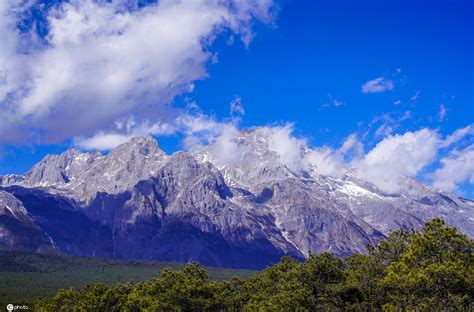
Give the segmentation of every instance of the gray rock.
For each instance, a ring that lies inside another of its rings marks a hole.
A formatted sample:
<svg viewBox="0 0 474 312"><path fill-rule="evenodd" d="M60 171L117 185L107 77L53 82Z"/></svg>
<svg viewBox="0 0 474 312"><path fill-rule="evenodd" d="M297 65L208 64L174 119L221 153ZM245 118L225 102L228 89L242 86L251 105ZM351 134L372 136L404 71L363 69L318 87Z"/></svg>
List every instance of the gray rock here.
<svg viewBox="0 0 474 312"><path fill-rule="evenodd" d="M391 231L403 228L420 229L424 222L434 217L441 217L449 224L457 227L470 236L474 237L474 203L435 190L413 179L405 179L405 190L397 194L386 194L373 185L358 179L351 171L341 178L320 175L315 169L295 171L280 162L278 155L271 149L265 129L242 132L233 142L239 147L239 153L224 161L218 148L212 144L187 153L180 152L169 156L163 152L152 137L137 137L119 146L106 155L70 150L60 155L47 156L24 175L8 175L0 179L1 185L19 205L18 215L33 215L29 220L50 235L55 244L64 252L72 254L95 255L117 258L175 261L200 261L204 264L233 267L260 268L277 261L283 254L302 259L312 253L329 251L341 256L363 252L366 246L381 239ZM297 152L303 157L308 151L303 149ZM7 240L12 234L5 234L3 240ZM13 242L9 248L17 248Z"/></svg>
<svg viewBox="0 0 474 312"><path fill-rule="evenodd" d="M0 189L0 250L23 250L32 251L40 253L59 253L58 249L51 237L38 226L34 222L21 202L16 199L13 195Z"/></svg>

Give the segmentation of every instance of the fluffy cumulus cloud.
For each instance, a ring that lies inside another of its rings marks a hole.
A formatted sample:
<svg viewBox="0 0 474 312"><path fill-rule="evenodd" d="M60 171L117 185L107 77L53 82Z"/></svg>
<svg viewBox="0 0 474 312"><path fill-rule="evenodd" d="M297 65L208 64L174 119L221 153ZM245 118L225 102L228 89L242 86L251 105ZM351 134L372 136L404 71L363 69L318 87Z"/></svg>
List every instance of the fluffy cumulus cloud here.
<svg viewBox="0 0 474 312"><path fill-rule="evenodd" d="M220 122L206 116L187 116L181 123L182 128L180 131L187 133L184 146L187 150L199 149L209 144L215 157L214 162L220 167L236 165L245 158L245 155L255 153L259 155L263 152L248 145L239 143L242 137L248 136L254 133L255 139L263 144L277 157L276 161L285 166L296 174L300 174L304 172L311 172L316 174L337 177L341 177L348 168L344 157L354 151L358 156L363 148L362 144L357 140L355 135L349 136L339 149L333 149L327 146L319 147L310 147L306 138L294 136L294 124L261 126L250 130L240 130L236 122Z"/></svg>
<svg viewBox="0 0 474 312"><path fill-rule="evenodd" d="M362 92L367 94L374 93L379 93L392 90L394 89L394 83L392 80L384 78L385 77L379 77L372 80L370 80L364 83L361 87Z"/></svg>
<svg viewBox="0 0 474 312"><path fill-rule="evenodd" d="M19 142L27 140L33 133L51 141L97 133L98 137L107 135L105 131L114 125L114 121L126 117L132 112L138 120L152 115L157 117L148 122L153 123L163 118L167 111L163 109L176 95L193 90L193 81L207 78L206 65L214 56L211 50L212 41L222 32L231 31L241 36L243 41L248 44L253 35L251 26L256 19L265 22L271 22L272 0L255 1L251 0L236 1L230 0L164 0L139 8L128 9L124 1L112 1L74 0L63 3L48 13L48 33L43 43L37 43L34 33L20 33L17 26L19 12L26 9L13 0L0 1L0 40L3 44L0 53L0 142Z"/></svg>
<svg viewBox="0 0 474 312"><path fill-rule="evenodd" d="M238 125L234 123L222 123L214 121L210 123L211 127L203 132L202 130L191 134L191 141L195 145L188 145L189 149L199 148L206 144L210 144L213 150L213 154L217 156L216 162L218 166L228 166L236 165L246 157L244 155L256 153L259 155L263 151L257 151L245 144L239 144L239 137L247 135L252 132L255 133L257 141L262 141L265 146L277 157L276 161L285 166L296 174L301 174L304 172L309 172L321 175L337 177L341 177L347 169L344 158L350 151L360 149L359 143L352 134L339 149L332 149L326 146L310 148L307 139L303 137L296 137L294 134L294 125L290 123L282 125L261 126L251 130L247 130L245 135L238 129ZM201 139L195 140L196 136Z"/></svg>
<svg viewBox="0 0 474 312"><path fill-rule="evenodd" d="M264 136L270 150L276 153L279 162L297 174L308 172L312 174L341 178L350 171L359 178L375 185L384 192L395 193L402 191L405 184L404 179L426 177L435 187L448 192L458 192L457 186L462 183L474 183L474 144L470 143L473 132L473 125L457 130L447 137L443 138L436 129L423 128L416 131L409 131L399 134L387 135L371 148L366 151L364 145L357 134L352 134L346 138L340 147L335 148L327 146L310 146L306 138L296 137L293 133L293 124L289 124L281 126L267 126L258 128L259 134ZM207 144L211 144L219 158L217 162L219 166L236 165L245 153L253 153L244 145L239 145L235 138L242 134L236 124L223 123L201 117L188 122L190 137L195 138L188 147L192 149ZM471 144L460 150L456 149L461 142ZM435 169L431 172L427 171L433 165Z"/></svg>
<svg viewBox="0 0 474 312"><path fill-rule="evenodd" d="M252 26L256 20L266 23L272 21L273 0L163 0L141 7L124 0L74 0L61 2L47 13L48 33L40 39L34 30L18 30L18 16L36 1L1 0L0 6L0 143L21 143L32 139L51 142L74 138L74 145L85 149L100 150L111 149L137 135L169 135L177 133L184 135L183 147L189 150L212 142L222 166L236 164L247 151L235 139L240 133L238 123L245 112L239 96L230 103L231 115L228 121L220 121L201 113L171 107L171 101L176 96L193 90L194 81L207 78L206 66L217 59L211 44L222 33L240 38L247 46L253 37ZM398 192L401 186L400 179L406 177L419 177L432 163L437 167L428 175L435 187L454 193L461 183L474 183L474 146L472 141L474 130L472 125L455 131L444 139L435 129L423 129L401 133L398 122L411 117L408 111L400 120L385 117L372 138L379 141L368 151L360 139L367 140L364 135L351 134L339 147L322 146L310 147L307 139L294 136L292 125L263 127L270 148L278 157L278 161L296 173L307 172L341 178L350 168L362 179L373 183L385 192ZM362 84L362 93L376 93L394 90L394 81L383 77L379 77ZM327 106L341 106L342 102L329 97ZM446 118L446 108L440 106L439 120ZM420 95L418 91L409 101L415 102Z"/></svg>
<svg viewBox="0 0 474 312"><path fill-rule="evenodd" d="M339 177L343 176L347 169L344 163L343 154L328 147L321 147L310 150L308 154L306 155L305 162L309 170L316 173L321 175L335 177L339 178Z"/></svg>
<svg viewBox="0 0 474 312"><path fill-rule="evenodd" d="M348 163L348 159L360 158L364 152L364 146L355 133L347 137L341 146L337 149L326 146L309 148L304 160L307 170L308 170L317 174L339 178L343 176L350 168L350 164Z"/></svg>
<svg viewBox="0 0 474 312"><path fill-rule="evenodd" d="M443 138L437 130L425 128L415 131L410 131L400 134L388 134L371 149L364 153L362 145L358 147L359 152L346 162L346 167L355 169L356 175L360 178L372 183L382 190L388 193L396 193L403 189L405 178L424 178L431 182L434 186L444 191L457 193L459 185L463 183L474 183L473 173L474 151L474 124L455 130L453 133ZM431 166L435 168L433 173L428 171Z"/></svg>
<svg viewBox="0 0 474 312"><path fill-rule="evenodd" d="M284 164L289 167L292 171L298 172L304 169L304 163L301 156L307 144L305 139L297 138L292 135L293 129L293 124L289 124L281 127L273 127L269 128L268 135L269 148L275 152L279 157L280 162Z"/></svg>
<svg viewBox="0 0 474 312"><path fill-rule="evenodd" d="M415 177L428 165L433 162L436 158L441 140L438 133L436 131L425 128L415 132L407 132L401 135L391 135L379 142L376 146L360 159L353 160L353 165L357 170L357 175L363 179L373 183L386 192L397 192L401 186L401 177Z"/></svg>
<svg viewBox="0 0 474 312"><path fill-rule="evenodd" d="M437 130L428 128L396 134L386 134L371 148L367 149L361 139L365 136L355 133L349 135L339 147L321 146L311 146L307 138L295 136L293 124L262 126L252 130L243 130L239 128L239 119L230 119L221 121L200 112L179 115L171 123L139 124L130 119L117 123L116 128L125 129L125 134L101 132L91 137L79 139L75 144L82 148L99 150L110 149L137 135L151 133L163 135L177 133L184 134L183 145L184 149L189 150L199 149L207 145L213 150L214 162L218 167L238 166L248 153L256 153L254 149L239 143L241 137L250 131L256 131L258 136L265 141L270 151L274 152L280 164L287 167L296 174L306 173L341 178L350 171L359 178L373 184L383 191L389 193L396 193L403 190L405 178L425 178L437 188L447 192L458 192L458 186L463 183L474 183L474 126L470 125L456 130L446 137L441 136Z"/></svg>
<svg viewBox="0 0 474 312"><path fill-rule="evenodd" d="M454 150L447 156L441 159L442 166L431 175L433 182L433 186L439 189L449 192L458 192L458 185L468 182L469 183L474 184L474 144L462 150Z"/></svg>
<svg viewBox="0 0 474 312"><path fill-rule="evenodd" d="M242 155L246 152L245 147L238 145L235 139L239 132L235 126L231 124L221 125L220 133L217 137L213 142L214 153L219 157L216 162L219 167L232 166L237 164L241 161Z"/></svg>
<svg viewBox="0 0 474 312"><path fill-rule="evenodd" d="M310 146L307 139L303 137L296 137L294 134L294 124L287 124L282 126L276 126L264 127L270 150L276 153L281 164L286 166L295 173L300 174L304 172L308 172L320 175L336 177L340 177L347 171L348 167L345 161L345 156L350 154L351 151L356 151L357 155L360 152L361 144L354 135L349 136L344 142L340 148L336 149L327 146L313 147Z"/></svg>
<svg viewBox="0 0 474 312"><path fill-rule="evenodd" d="M89 138L75 138L75 145L83 149L88 150L109 150L114 148L121 144L126 142L131 139L131 136L115 133L108 133L100 132Z"/></svg>

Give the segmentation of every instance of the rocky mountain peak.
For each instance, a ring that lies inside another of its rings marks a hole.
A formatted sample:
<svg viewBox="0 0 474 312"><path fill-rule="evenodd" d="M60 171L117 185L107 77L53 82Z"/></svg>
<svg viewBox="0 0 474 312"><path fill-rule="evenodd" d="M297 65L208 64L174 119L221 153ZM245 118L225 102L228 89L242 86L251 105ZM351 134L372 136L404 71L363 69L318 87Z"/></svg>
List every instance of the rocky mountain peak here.
<svg viewBox="0 0 474 312"><path fill-rule="evenodd" d="M45 157L28 171L25 175L24 183L31 186L40 186L53 185L65 183L68 183L71 177L76 171L81 170L87 160L91 159L91 154L85 153L75 149L70 149L58 155L48 155Z"/></svg>
<svg viewBox="0 0 474 312"><path fill-rule="evenodd" d="M234 136L223 137L208 145L190 152L199 162L210 162L221 171L227 184L235 186L242 186L253 189L261 184L289 178L295 175L280 158L276 146L276 139L268 128L262 127L258 127L251 130L242 131Z"/></svg>
<svg viewBox="0 0 474 312"><path fill-rule="evenodd" d="M58 155L48 155L23 176L7 175L0 178L0 190L4 189L13 195L0 194L9 201L15 196L33 218L24 220L24 224L35 231L34 221L48 233L55 233L53 239L61 249L73 254L97 255L155 260L182 261L200 260L209 265L227 265L241 267L259 267L277 260L286 253L302 258L310 253L330 251L342 256L364 251L366 245L399 228L420 228L424 222L434 217L440 217L470 236L474 236L474 203L443 193L412 179L402 180L408 190L395 194L382 193L374 184L360 180L351 170L341 177L306 174L294 170L280 158L282 153L275 145L279 138L285 139L285 133L274 133L264 127L220 137L210 144L188 152L178 152L168 156L152 136L133 138L105 155L98 153L86 153L73 149ZM19 245L24 235L13 227L9 227L14 247ZM76 239L76 226L82 229L82 233L91 233L91 243ZM304 157L304 145L289 145L303 148L302 154L290 152L290 159ZM4 204L3 214L11 215Z"/></svg>
<svg viewBox="0 0 474 312"><path fill-rule="evenodd" d="M235 139L236 144L240 146L245 153L252 157L256 157L267 160L273 160L277 155L275 150L273 144L274 139L271 132L268 128L262 127L258 127L252 130L242 131Z"/></svg>
<svg viewBox="0 0 474 312"><path fill-rule="evenodd" d="M241 139L249 144L253 143L256 144L262 144L267 145L268 143L269 132L270 130L266 127L255 127L255 128L247 130L241 131L240 133L240 137Z"/></svg>
<svg viewBox="0 0 474 312"><path fill-rule="evenodd" d="M80 201L86 201L93 198L97 192L102 191L113 193L121 192L133 186L139 181L152 176L168 157L160 148L157 141L150 135L146 137L135 137L117 147L104 156L101 152L86 153L73 148L58 155L48 155L35 165L24 176L5 176L1 178L2 185L6 186L15 184L30 187L41 187L49 189L55 192L64 191L73 194Z"/></svg>
<svg viewBox="0 0 474 312"><path fill-rule="evenodd" d="M10 214L11 216L16 218L23 217L28 213L21 203L14 196L7 192L2 190L0 190L0 215Z"/></svg>
<svg viewBox="0 0 474 312"><path fill-rule="evenodd" d="M115 155L132 154L138 154L143 156L158 155L162 155L166 153L161 150L157 141L150 135L145 137L141 136L134 137L130 139L130 140L126 142L121 144L111 151L110 150L109 156L114 157Z"/></svg>

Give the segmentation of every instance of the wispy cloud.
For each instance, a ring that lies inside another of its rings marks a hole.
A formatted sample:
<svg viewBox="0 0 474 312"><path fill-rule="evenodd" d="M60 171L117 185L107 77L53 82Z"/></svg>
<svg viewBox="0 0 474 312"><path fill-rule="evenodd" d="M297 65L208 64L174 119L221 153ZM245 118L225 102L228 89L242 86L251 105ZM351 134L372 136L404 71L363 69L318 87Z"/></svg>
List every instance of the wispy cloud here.
<svg viewBox="0 0 474 312"><path fill-rule="evenodd" d="M334 98L333 97L329 92L327 95L327 100L322 104L321 109L332 107L338 108L344 105L344 103L342 100Z"/></svg>
<svg viewBox="0 0 474 312"><path fill-rule="evenodd" d="M115 123L115 129L107 131L100 131L91 136L80 136L74 138L73 143L76 147L87 150L98 150L105 151L110 150L136 136L145 136L150 134L160 136L172 135L178 131L177 125L166 122L159 122L151 123L148 121L141 121L138 125L132 117L127 120L122 120Z"/></svg>
<svg viewBox="0 0 474 312"><path fill-rule="evenodd" d="M410 98L409 102L413 104L417 103L418 100L421 94L421 90L417 90L414 95Z"/></svg>
<svg viewBox="0 0 474 312"><path fill-rule="evenodd" d="M441 147L446 148L462 140L466 137L474 136L474 124L470 125L456 130L450 135L445 138L442 143Z"/></svg>
<svg viewBox="0 0 474 312"><path fill-rule="evenodd" d="M241 115L241 116L245 115L245 110L243 106L241 97L239 96L235 96L233 100L230 103L230 111L231 115L236 114Z"/></svg>
<svg viewBox="0 0 474 312"><path fill-rule="evenodd" d="M444 104L441 104L439 108L438 115L439 122L440 121L442 121L446 118L447 114L447 110Z"/></svg>
<svg viewBox="0 0 474 312"><path fill-rule="evenodd" d="M96 150L105 151L110 150L125 142L126 142L132 138L133 136L116 133L108 133L100 132L91 137L85 138L76 138L74 141L74 145L82 149L89 150Z"/></svg>
<svg viewBox="0 0 474 312"><path fill-rule="evenodd" d="M379 93L392 90L394 89L394 83L392 80L384 78L385 77L379 77L372 80L370 80L364 83L361 87L362 92L366 94Z"/></svg>
<svg viewBox="0 0 474 312"><path fill-rule="evenodd" d="M378 139L390 135L401 128L405 121L412 119L412 111L398 112L393 112L385 113L381 115L374 117L368 125L366 130L364 131L363 138L367 138L372 136L373 138Z"/></svg>
<svg viewBox="0 0 474 312"><path fill-rule="evenodd" d="M163 117L172 99L177 95L194 90L194 81L207 78L206 65L215 59L211 43L222 32L237 34L247 45L253 35L252 26L255 20L270 22L273 1L208 1L204 0L162 1L139 8L128 9L119 1L72 0L62 3L47 16L49 32L44 45L39 46L33 42L33 35L20 34L16 26L18 13L22 8L14 0L3 0L0 4L0 35L2 48L0 54L0 142L25 142L35 133L49 140L60 140L74 136L89 135L98 131L112 130L115 120L129 116L131 112L139 119L153 121L153 116Z"/></svg>

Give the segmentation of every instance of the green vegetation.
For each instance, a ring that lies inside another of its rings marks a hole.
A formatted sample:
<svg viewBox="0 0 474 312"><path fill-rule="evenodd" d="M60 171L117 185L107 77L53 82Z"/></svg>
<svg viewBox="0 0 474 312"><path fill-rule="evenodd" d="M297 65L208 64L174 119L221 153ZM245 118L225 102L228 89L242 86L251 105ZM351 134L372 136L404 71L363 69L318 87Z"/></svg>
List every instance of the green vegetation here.
<svg viewBox="0 0 474 312"><path fill-rule="evenodd" d="M340 259L328 253L312 255L303 263L288 257L282 258L279 263L247 278L235 277L225 280L212 279L210 273L195 263L183 266L179 270L163 269L159 276L149 281L108 286L104 284L90 285L78 290L60 290L53 297L35 301L35 308L39 311L474 311L474 243L454 228L446 227L441 219L435 219L426 224L423 232L398 231L393 233L385 240L374 246L369 246L367 255L354 255L345 259Z"/></svg>
<svg viewBox="0 0 474 312"><path fill-rule="evenodd" d="M90 284L100 283L107 285L113 285L121 283L141 282L158 276L160 271L166 268L177 270L184 265L179 263L128 261L122 261L87 257L44 255L25 252L14 252L0 251L0 307L4 307L7 303L20 304L31 304L35 298L53 296L59 289L66 288L78 289ZM210 278L218 280L226 280L236 275L244 277L252 275L255 271L214 268L206 268Z"/></svg>

